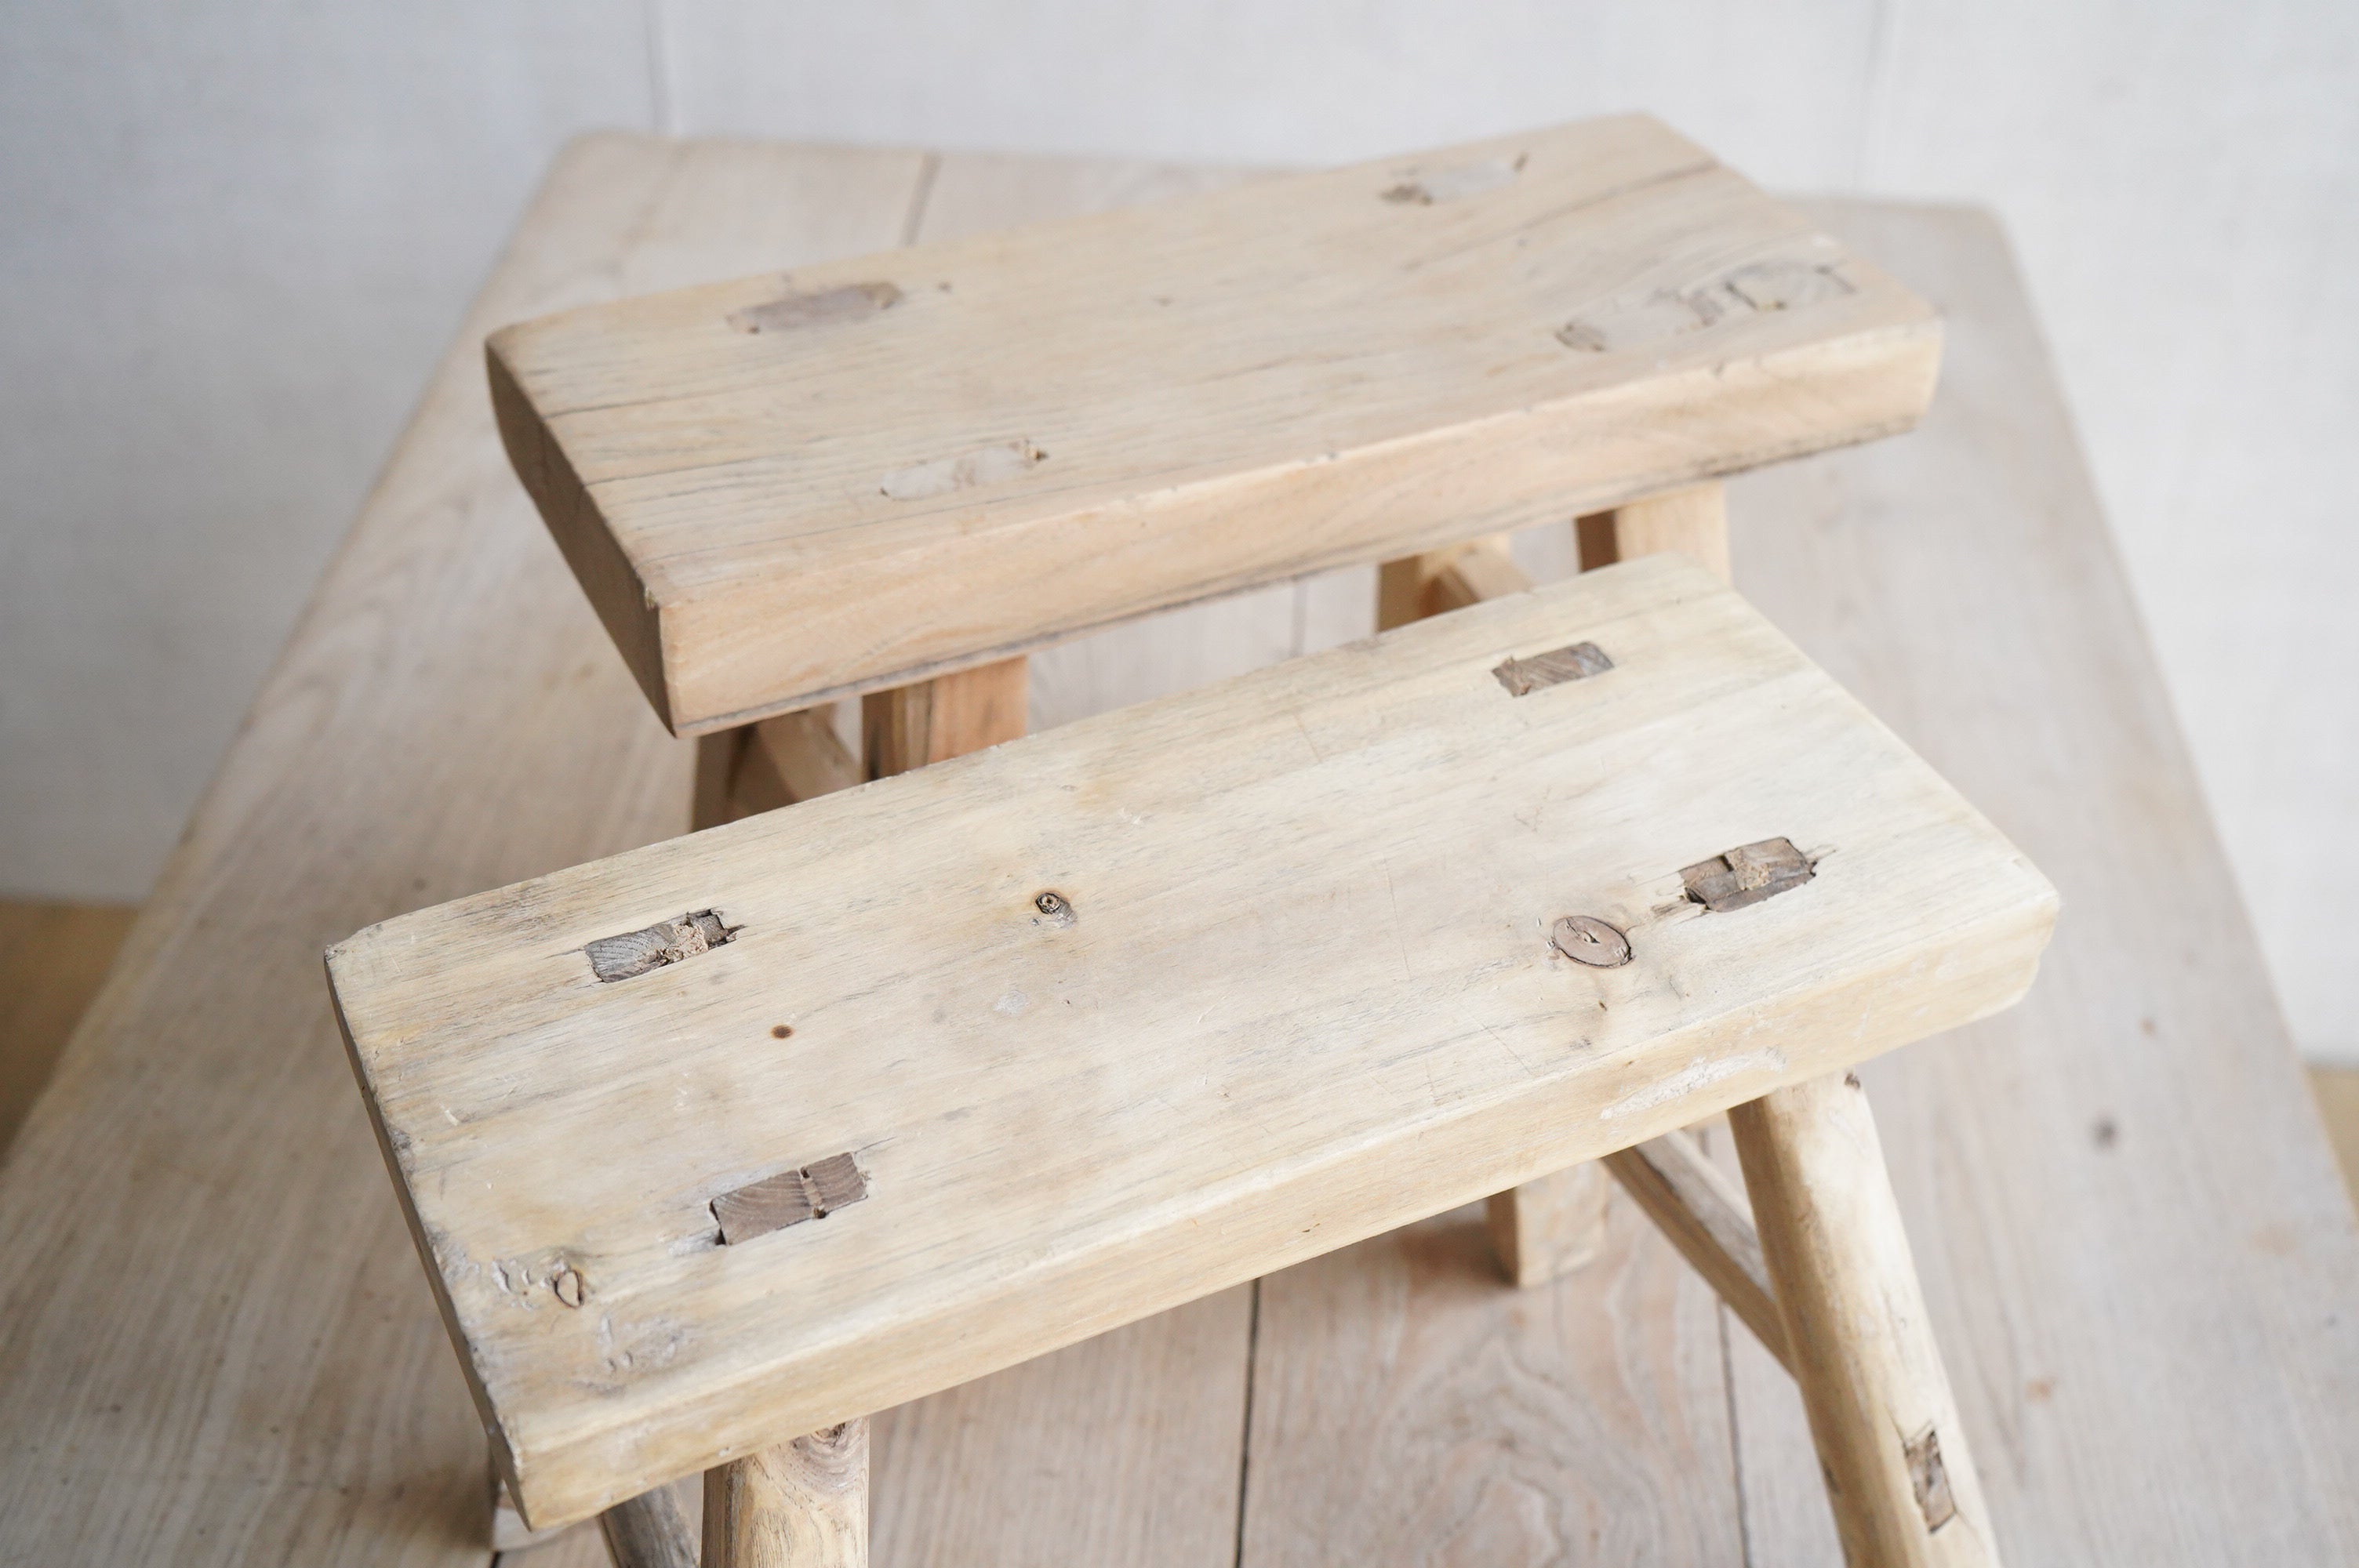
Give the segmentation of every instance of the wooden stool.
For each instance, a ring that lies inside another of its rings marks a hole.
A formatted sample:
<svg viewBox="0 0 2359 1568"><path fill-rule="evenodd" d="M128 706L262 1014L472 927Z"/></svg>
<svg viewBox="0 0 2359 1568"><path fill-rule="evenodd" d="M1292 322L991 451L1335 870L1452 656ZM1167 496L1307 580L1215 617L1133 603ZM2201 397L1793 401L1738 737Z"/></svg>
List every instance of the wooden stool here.
<svg viewBox="0 0 2359 1568"><path fill-rule="evenodd" d="M609 1212L548 1157L550 1128L473 1131L429 1162L499 1162L542 1239L518 1250L517 1214L439 1217L417 1187L422 1141L388 1103L388 1048L404 1087L481 1069L486 1053L443 1054L495 1014L593 1048L592 1091L558 1057L525 1051L497 1093L621 1106L664 1053L603 1015L624 997L662 995L711 1073L701 1116L736 1117L719 1086L822 1047L778 1044L733 1066L744 1010L807 1015L827 1004L728 967L775 924L742 876L632 925L636 856L570 876L563 961L593 970L587 992L539 968L510 997L445 935L390 936L415 922L489 918L484 899L379 927L339 949L332 965L363 1075L419 1235L475 1242L423 1245L511 1482L536 1519L562 1519L795 1431L823 1431L708 1476L708 1562L770 1562L753 1542L790 1517L859 1551L865 1413L1479 1195L1487 1171L1503 1258L1527 1282L1576 1262L1603 1188L1581 1160L1598 1154L1800 1379L1854 1561L1992 1560L1980 1508L1861 1096L1824 1070L2001 1005L2027 981L2053 896L1935 781L1880 804L1964 838L1894 848L1882 876L1932 875L1996 899L1980 927L1929 907L1891 949L1966 954L1939 985L1863 969L1763 914L1726 955L1847 999L1840 1044L1778 1034L1821 1016L1759 973L1716 996L1778 1062L1639 1008L1640 987L1607 1034L1528 997L1482 1025L1512 1041L1555 1020L1616 1062L1542 1051L1527 1094L1493 1084L1436 1005L1627 950L1616 985L1647 973L1655 931L1797 891L1818 902L1863 820L1781 802L1802 768L1850 784L1844 749L1924 771L1853 708L1840 732L1794 739L1787 781L1711 690L1555 643L1556 630L1660 612L1720 678L1767 684L1715 639L1776 643L1729 598L1650 562L1596 604L1561 591L1480 611L1493 706L1635 689L1738 749L1701 818L1755 826L1703 843L1652 780L1639 840L1566 838L1546 861L1605 910L1469 970L1411 968L1397 914L1363 908L1371 866L1423 868L1410 897L1472 914L1447 872L1500 856L1515 829L1465 769L1489 712L1381 734L1438 681L1466 700L1457 615L1343 672L1334 654L921 775L756 824L808 880L945 810L978 832L987 805L1016 831L1117 782L1101 731L1189 767L1203 743L1164 710L1261 736L1236 762L1289 802L1271 821L1167 844L1168 897L1119 880L1124 850L1060 860L996 835L1042 870L1025 922L1067 965L911 1037L919 1078L947 1072L1060 985L1136 990L1138 953L1224 934L1198 853L1290 868L1283 914L1231 912L1310 953L1335 940L1300 901L1393 931L1407 992L1354 1019L1281 1000L1265 1021L1305 1049L1450 1066L1424 1094L1327 1126L1279 1082L1239 1080L1261 1111L1304 1120L1269 1169L1221 1167L1245 1122L1197 1125L1195 1159L1076 1187L1071 1173L1116 1154L1084 1137L1029 1178L1119 1205L1074 1229L1040 1212L1000 1238L980 1193L1025 1177L983 1157L867 1249L978 1233L872 1300L831 1271L732 1272L730 1224L815 1218L914 1182L866 1143L756 1153L763 1138L818 1135L755 1119L735 1130L745 1191L697 1184L701 1246L671 1219L669 1243L720 1257L714 1293L647 1268L645 1213ZM1387 626L1525 587L1497 544L1447 541L1581 511L1583 565L1678 547L1726 572L1719 490L1681 481L1907 426L1930 396L1939 328L1922 304L1653 122L1624 119L1033 231L572 313L495 338L493 387L511 455L659 714L700 742L699 825L828 794L1022 733L1025 649L1133 614L1336 564L1445 545L1386 567L1381 618ZM470 1305L486 1265L527 1310L687 1289L696 1349L618 1343L608 1306L603 1393L487 1373L504 1326ZM905 854L855 907L954 927L997 943L995 892L962 906ZM840 1314L772 1356L720 1343L754 1307L718 1281L769 1293L819 1292ZM1731 1104L1763 1235L1723 1179L1668 1130ZM687 1534L655 1502L607 1515L618 1554L677 1558ZM1269 736L1301 696L1350 688L1341 747ZM1149 770L1118 775L1139 820L1213 811L1226 785L1172 795ZM1463 1131L1497 1144L1439 1170L1420 1116L1490 1094ZM1120 1028L1235 1067L1222 1031L1148 1011ZM1462 794L1483 808L1437 838L1380 764L1400 761L1433 800ZM1190 1250L1222 1183L1266 1186L1223 1249ZM1408 855L1350 832L1298 859L1324 812L1378 816L1390 806ZM1115 1083L1132 1070L1086 1033L1049 1052L1045 1070ZM1127 1235L1097 1297L1037 1270ZM930 1100L881 1111L853 1074L843 1103L917 1148ZM822 1341L883 1380L804 1398ZM873 1000L889 1015L946 980L891 958ZM1541 747L1514 727L1533 782L1603 738L1563 732ZM1700 856L1645 909L1629 903L1674 838ZM821 704L864 693L864 760L841 742ZM1030 1157L1015 1099L960 1107ZM644 1174L627 1130L553 1113ZM676 996L647 977L692 957L712 979ZM1053 1315L1011 1303L1015 1266L1057 1300ZM549 882L486 898L537 924ZM1513 904L1547 892L1519 867L1488 891ZM460 1010L431 1028L416 1012L429 992ZM1406 1016L1405 1057L1375 1048ZM1379 1182L1358 1161L1408 1159Z"/></svg>

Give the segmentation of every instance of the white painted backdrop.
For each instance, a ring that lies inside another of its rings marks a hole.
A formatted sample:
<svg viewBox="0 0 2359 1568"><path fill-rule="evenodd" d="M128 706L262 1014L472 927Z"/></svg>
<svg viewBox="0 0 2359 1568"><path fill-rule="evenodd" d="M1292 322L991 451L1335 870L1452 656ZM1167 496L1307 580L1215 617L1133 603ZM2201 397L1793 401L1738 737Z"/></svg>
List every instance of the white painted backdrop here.
<svg viewBox="0 0 2359 1568"><path fill-rule="evenodd" d="M2298 1034L2315 1054L2359 1057L2359 7L2349 1L1668 0L1612 5L1530 0L408 0L365 6L275 0L16 0L0 14L0 893L117 900L140 897L506 228L560 141L589 125L1257 164L1342 161L1625 107L1654 110L1772 187L1990 204L2014 233L2182 719Z"/></svg>

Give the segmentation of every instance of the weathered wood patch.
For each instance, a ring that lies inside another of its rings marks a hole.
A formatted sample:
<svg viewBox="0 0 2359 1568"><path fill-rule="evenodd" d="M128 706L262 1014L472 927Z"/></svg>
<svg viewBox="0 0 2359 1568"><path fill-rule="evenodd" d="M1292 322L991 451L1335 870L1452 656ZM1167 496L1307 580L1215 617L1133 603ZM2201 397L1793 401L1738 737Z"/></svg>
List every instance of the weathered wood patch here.
<svg viewBox="0 0 2359 1568"><path fill-rule="evenodd" d="M1941 1455L1936 1428L1930 1423L1915 1435L1905 1441L1905 1452L1915 1497L1929 1530L1936 1530L1956 1515L1956 1506Z"/></svg>
<svg viewBox="0 0 2359 1568"><path fill-rule="evenodd" d="M1514 159L1497 158L1476 162L1404 180L1380 192L1382 200L1397 204L1431 205L1457 200L1498 188L1511 182L1524 168L1528 155L1520 155Z"/></svg>
<svg viewBox="0 0 2359 1568"><path fill-rule="evenodd" d="M893 283L878 281L856 284L805 293L789 293L779 298L734 311L725 319L732 328L749 334L780 331L832 322L864 319L892 307L902 298L902 293Z"/></svg>
<svg viewBox="0 0 2359 1568"><path fill-rule="evenodd" d="M633 978L729 943L738 929L726 926L714 909L690 912L675 920L666 920L636 931L593 940L583 948L599 980L611 983Z"/></svg>
<svg viewBox="0 0 2359 1568"><path fill-rule="evenodd" d="M1834 265L1782 258L1745 265L1705 284L1686 290L1666 289L1606 304L1559 327L1554 335L1565 347L1582 352L1625 351L1647 348L1688 333L1706 330L1729 318L1802 308L1857 292Z"/></svg>
<svg viewBox="0 0 2359 1568"><path fill-rule="evenodd" d="M807 1220L825 1217L828 1214L866 1198L865 1179L850 1152L843 1152L802 1167L786 1171L716 1197L711 1206L725 1245L734 1245Z"/></svg>
<svg viewBox="0 0 2359 1568"><path fill-rule="evenodd" d="M1511 696L1519 697L1538 689L1562 682L1591 677L1614 668L1613 660L1593 643L1585 642L1525 658L1509 658L1492 672Z"/></svg>
<svg viewBox="0 0 2359 1568"><path fill-rule="evenodd" d="M1681 873L1688 898L1715 913L1742 908L1808 882L1814 876L1814 863L1786 838L1779 838L1745 845L1715 858L1683 868Z"/></svg>
<svg viewBox="0 0 2359 1568"><path fill-rule="evenodd" d="M902 501L924 499L982 484L998 482L1020 475L1048 456L1023 438L914 464L887 472L880 483L880 492L889 498Z"/></svg>

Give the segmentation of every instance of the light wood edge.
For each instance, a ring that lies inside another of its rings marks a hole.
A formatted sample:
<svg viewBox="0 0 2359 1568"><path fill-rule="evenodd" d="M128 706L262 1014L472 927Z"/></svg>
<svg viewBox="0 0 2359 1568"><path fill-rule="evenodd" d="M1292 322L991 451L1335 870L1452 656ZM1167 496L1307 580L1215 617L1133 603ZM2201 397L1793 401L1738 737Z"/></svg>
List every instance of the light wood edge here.
<svg viewBox="0 0 2359 1568"><path fill-rule="evenodd" d="M1855 1076L1844 1072L1789 1086L1733 1108L1729 1116L1781 1323L1847 1563L1888 1568L1996 1568L1999 1559L1979 1478L1930 1325L1868 1101Z"/></svg>
<svg viewBox="0 0 2359 1568"><path fill-rule="evenodd" d="M513 469L543 517L552 537L658 719L678 734L664 665L659 611L621 546L603 524L596 505L559 443L529 403L504 356L503 344L512 329L491 334L484 353L495 424Z"/></svg>
<svg viewBox="0 0 2359 1568"><path fill-rule="evenodd" d="M491 1546L495 1553L519 1551L554 1540L569 1527L538 1530L527 1523L509 1492L498 1468L497 1457L487 1453L486 1462Z"/></svg>

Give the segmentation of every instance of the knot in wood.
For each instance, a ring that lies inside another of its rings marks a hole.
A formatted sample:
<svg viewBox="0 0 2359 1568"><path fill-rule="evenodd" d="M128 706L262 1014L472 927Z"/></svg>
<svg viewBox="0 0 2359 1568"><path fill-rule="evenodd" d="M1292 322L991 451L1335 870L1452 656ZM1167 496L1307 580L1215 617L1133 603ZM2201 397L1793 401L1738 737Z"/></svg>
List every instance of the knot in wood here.
<svg viewBox="0 0 2359 1568"><path fill-rule="evenodd" d="M1551 929L1551 944L1557 951L1576 961L1591 967L1614 968L1628 963L1634 956L1625 935L1614 926L1592 915L1572 915L1558 918Z"/></svg>

